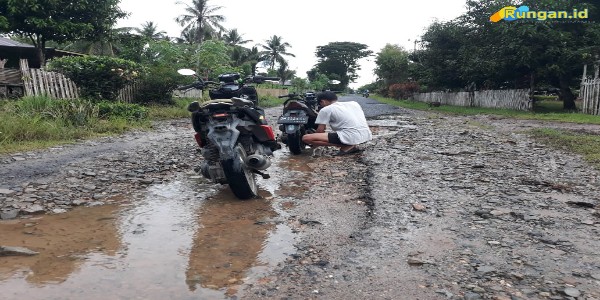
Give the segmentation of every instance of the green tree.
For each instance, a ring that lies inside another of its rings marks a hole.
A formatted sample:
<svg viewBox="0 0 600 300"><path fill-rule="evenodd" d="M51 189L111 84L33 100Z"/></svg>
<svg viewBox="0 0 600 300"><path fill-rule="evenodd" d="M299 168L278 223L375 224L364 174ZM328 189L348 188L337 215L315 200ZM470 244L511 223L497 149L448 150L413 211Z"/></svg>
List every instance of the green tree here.
<svg viewBox="0 0 600 300"><path fill-rule="evenodd" d="M281 61L277 70L277 75L280 79L281 84L285 84L285 82L292 79L295 75L296 71L292 70L289 69L286 61Z"/></svg>
<svg viewBox="0 0 600 300"><path fill-rule="evenodd" d="M233 29L229 31L223 36L223 40L229 45L234 46L240 46L247 43L253 41L251 40L245 40L242 35L238 33L237 29Z"/></svg>
<svg viewBox="0 0 600 300"><path fill-rule="evenodd" d="M354 82L358 77L357 72L360 68L358 61L359 59L368 57L372 54L367 45L353 42L333 42L323 46L318 46L316 53L318 60L316 67L321 73L325 74L331 79L336 79L341 81L340 86L345 89L350 82Z"/></svg>
<svg viewBox="0 0 600 300"><path fill-rule="evenodd" d="M166 37L166 32L164 31L159 31L156 24L155 23L151 21L147 21L139 28L134 28L134 31L138 34L146 39L151 40L158 40L165 39Z"/></svg>
<svg viewBox="0 0 600 300"><path fill-rule="evenodd" d="M422 67L420 81L425 82L431 88L461 88L474 85L486 88L535 88L541 85L552 85L560 88L560 98L565 109L575 109L574 97L571 88L577 85L581 70L585 63L591 63L595 55L600 54L600 25L593 19L588 22L514 21L510 22L504 21L493 23L489 21L492 13L512 3L505 0L469 0L467 4L467 13L450 22L432 24L422 38L425 49L412 55ZM521 4L529 6L531 11L568 11L589 9L589 16L598 16L598 7L590 2L577 0L541 1L525 0Z"/></svg>
<svg viewBox="0 0 600 300"><path fill-rule="evenodd" d="M240 68L236 68L231 65L231 60L228 54L228 46L223 41L213 40L210 40L203 42L198 53L193 59L197 59L198 65L198 73L203 75L208 78L213 79L217 79L217 76L224 73L241 72Z"/></svg>
<svg viewBox="0 0 600 300"><path fill-rule="evenodd" d="M281 63L285 60L284 56L288 56L295 57L295 55L291 53L287 52L287 48L291 48L290 44L286 42L283 42L283 38L281 36L273 35L269 39L265 41L265 44L258 44L264 49L260 53L261 57L269 66L271 71L275 69L275 63L277 62Z"/></svg>
<svg viewBox="0 0 600 300"><path fill-rule="evenodd" d="M183 32L187 32L188 37L193 32L194 32L193 36L196 43L200 43L205 39L205 33L215 33L219 30L225 30L221 23L225 21L225 17L221 15L216 14L217 11L223 7L219 6L212 6L208 5L208 0L192 0L192 5L191 5L178 1L177 4L184 4L186 13L176 18L176 21L183 27Z"/></svg>
<svg viewBox="0 0 600 300"><path fill-rule="evenodd" d="M408 52L400 46L396 45L388 44L376 55L375 63L376 67L373 73L383 80L387 87L391 84L403 82L408 79L409 73L408 64L409 66Z"/></svg>
<svg viewBox="0 0 600 300"><path fill-rule="evenodd" d="M73 1L59 0L51 1L31 0L27 1L21 0L0 0L0 16L6 19L5 25L2 31L27 36L36 48L41 64L45 63L45 51L47 41L54 41L58 43L80 39L91 38L105 35L111 29L118 19L127 16L118 6L119 0L89 0Z"/></svg>

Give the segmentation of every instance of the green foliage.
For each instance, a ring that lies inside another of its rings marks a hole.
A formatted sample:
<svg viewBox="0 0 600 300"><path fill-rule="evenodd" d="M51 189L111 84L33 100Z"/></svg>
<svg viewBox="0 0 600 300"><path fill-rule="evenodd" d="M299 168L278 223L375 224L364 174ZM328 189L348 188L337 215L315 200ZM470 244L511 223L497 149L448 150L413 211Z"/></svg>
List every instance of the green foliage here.
<svg viewBox="0 0 600 300"><path fill-rule="evenodd" d="M115 133L120 133L132 127L142 127L148 124L142 121L146 114L144 108L137 105L118 103L96 103L85 100L67 100L53 99L46 97L26 97L18 101L4 102L0 107L0 153L6 153L40 148L69 142L77 139L91 137L98 134ZM100 114L105 119L99 118Z"/></svg>
<svg viewBox="0 0 600 300"><path fill-rule="evenodd" d="M295 55L291 53L287 52L287 48L291 48L290 44L286 42L283 42L283 38L281 36L273 35L269 39L265 41L265 44L259 44L264 49L259 54L260 60L264 61L268 65L270 70L275 70L275 62L285 62L284 56L288 56L295 57Z"/></svg>
<svg viewBox="0 0 600 300"><path fill-rule="evenodd" d="M592 62L595 56L600 54L600 22L600 10L597 1L569 0L552 1L548 0L524 0L519 5L528 5L532 11L567 11L589 9L590 22L572 22L561 20L532 21L525 20L490 22L490 15L505 6L515 4L507 0L468 0L465 14L451 21L432 23L421 38L422 50L416 51L409 56L415 63L410 69L413 78L433 90L451 89L456 90L472 86L482 89L513 88L526 88L547 85L561 88L561 99L567 109L575 108L574 96L570 89L577 85L583 64Z"/></svg>
<svg viewBox="0 0 600 300"><path fill-rule="evenodd" d="M82 97L97 100L101 99L110 100L114 100L118 97L118 92L127 85L131 83L143 73L144 68L140 65L134 62L116 58L95 56L77 57L64 56L66 57L56 58L49 62L50 69L62 73L75 82L80 89Z"/></svg>
<svg viewBox="0 0 600 300"><path fill-rule="evenodd" d="M156 66L150 68L148 72L136 83L138 87L134 95L134 102L145 105L154 104L168 105L173 104L172 94L175 88L183 81L182 76L177 73L172 68L164 66Z"/></svg>
<svg viewBox="0 0 600 300"><path fill-rule="evenodd" d="M148 115L147 109L137 104L124 103L116 102L106 102L105 101L97 103L98 109L98 114L99 118L104 119L118 118L135 121L146 119Z"/></svg>
<svg viewBox="0 0 600 300"><path fill-rule="evenodd" d="M332 42L324 46L318 46L316 53L318 60L316 67L319 72L327 75L330 79L334 79L331 75L335 74L341 82L341 87L343 88L347 87L350 82L354 82L358 77L357 72L360 68L358 60L369 56L372 54L367 45L353 42Z"/></svg>
<svg viewBox="0 0 600 300"><path fill-rule="evenodd" d="M98 109L92 102L78 99L72 100L52 99L48 97L27 97L19 101L5 107L4 110L22 118L39 118L42 120L50 120L62 122L67 125L78 126L83 126L87 125L97 117L98 113Z"/></svg>
<svg viewBox="0 0 600 300"><path fill-rule="evenodd" d="M259 106L265 108L271 107L275 107L281 105L282 105L285 100L286 99L281 99L277 97L268 95L259 95Z"/></svg>
<svg viewBox="0 0 600 300"><path fill-rule="evenodd" d="M25 35L30 37L40 52L45 48L46 41L62 42L88 38L93 39L106 34L119 18L125 17L126 13L122 12L118 5L120 0L94 0L68 1L64 0L48 1L30 1L0 0L0 16L6 21L1 21L4 26L0 27L1 31Z"/></svg>
<svg viewBox="0 0 600 300"><path fill-rule="evenodd" d="M396 45L387 44L376 56L375 62L376 66L374 73L381 79L383 79L385 84L389 86L391 84L403 82L408 79L408 69L409 61L408 57L409 53L400 46Z"/></svg>
<svg viewBox="0 0 600 300"><path fill-rule="evenodd" d="M217 79L218 75L225 73L242 72L239 68L232 67L230 58L228 54L229 50L228 46L222 41L214 40L210 40L202 43L198 54L193 58L197 59L199 74L208 75L207 77L211 79Z"/></svg>

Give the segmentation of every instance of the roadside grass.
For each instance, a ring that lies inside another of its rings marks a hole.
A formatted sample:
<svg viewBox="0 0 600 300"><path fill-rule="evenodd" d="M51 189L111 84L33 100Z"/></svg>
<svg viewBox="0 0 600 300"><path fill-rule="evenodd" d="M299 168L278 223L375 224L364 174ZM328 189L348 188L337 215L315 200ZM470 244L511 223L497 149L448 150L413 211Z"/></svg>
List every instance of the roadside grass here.
<svg viewBox="0 0 600 300"><path fill-rule="evenodd" d="M565 150L582 155L585 160L600 170L600 135L594 135L554 129L542 128L544 129L537 129L529 131L530 135L534 137L537 140L547 145L549 145L559 149Z"/></svg>
<svg viewBox="0 0 600 300"><path fill-rule="evenodd" d="M383 103L396 106L418 110L429 111L460 115L475 115L479 114L492 115L510 118L538 120L585 124L600 124L600 117L592 115L584 114L573 112L565 112L562 108L562 103L550 97L545 97L549 99L538 99L533 112L527 112L504 109L475 108L451 106L443 105L439 107L431 107L426 103L416 101L404 100L396 100L375 95L371 97ZM544 129L538 129L526 132L536 140L552 147L565 150L582 155L584 159L598 169L600 169L600 136L598 135L570 131L566 130ZM579 108L582 103L576 103ZM483 123L481 128L485 128Z"/></svg>
<svg viewBox="0 0 600 300"><path fill-rule="evenodd" d="M477 114L493 115L512 118L566 122L585 124L600 124L600 116L591 115L574 112L563 111L561 102L553 100L545 100L537 101L533 112L529 112L506 109L480 108L478 107L464 107L444 105L437 107L432 107L426 103L408 100L397 100L376 95L370 97L384 103L395 106L418 110L433 111L452 114L465 115L479 115ZM582 105L577 103L579 108Z"/></svg>
<svg viewBox="0 0 600 300"><path fill-rule="evenodd" d="M145 108L139 106L126 104L94 103L84 100L58 100L45 97L27 97L17 101L0 101L0 154L26 151L71 143L81 139L118 134L136 128L141 129L150 128L150 123L147 118L147 113Z"/></svg>

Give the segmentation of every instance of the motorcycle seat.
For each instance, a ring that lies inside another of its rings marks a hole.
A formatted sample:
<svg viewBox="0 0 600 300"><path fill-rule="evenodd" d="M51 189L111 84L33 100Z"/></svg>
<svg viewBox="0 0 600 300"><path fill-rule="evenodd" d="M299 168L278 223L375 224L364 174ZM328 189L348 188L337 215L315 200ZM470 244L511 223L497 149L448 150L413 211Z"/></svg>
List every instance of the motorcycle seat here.
<svg viewBox="0 0 600 300"><path fill-rule="evenodd" d="M232 101L234 106L247 106L252 107L254 106L254 102L250 100L245 99L236 97L231 98Z"/></svg>
<svg viewBox="0 0 600 300"><path fill-rule="evenodd" d="M213 109L218 108L224 108L228 107L233 106L233 101L230 99L213 99L215 100L211 100L201 103L201 108Z"/></svg>

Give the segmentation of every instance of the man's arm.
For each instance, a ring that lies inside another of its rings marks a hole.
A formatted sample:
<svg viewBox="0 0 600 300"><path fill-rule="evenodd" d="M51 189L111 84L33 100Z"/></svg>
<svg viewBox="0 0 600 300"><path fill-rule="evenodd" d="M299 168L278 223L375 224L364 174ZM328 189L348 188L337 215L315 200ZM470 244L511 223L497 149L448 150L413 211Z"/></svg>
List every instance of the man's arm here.
<svg viewBox="0 0 600 300"><path fill-rule="evenodd" d="M324 124L318 124L318 126L316 130L316 133L324 133L326 128L326 125Z"/></svg>

